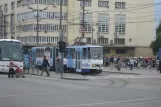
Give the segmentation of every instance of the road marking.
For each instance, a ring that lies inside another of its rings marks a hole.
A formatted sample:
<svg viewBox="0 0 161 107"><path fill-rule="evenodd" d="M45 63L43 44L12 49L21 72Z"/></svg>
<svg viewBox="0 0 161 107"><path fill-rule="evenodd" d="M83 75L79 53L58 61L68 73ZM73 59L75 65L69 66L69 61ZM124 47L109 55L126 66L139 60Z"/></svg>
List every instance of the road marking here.
<svg viewBox="0 0 161 107"><path fill-rule="evenodd" d="M110 102L94 103L84 104L72 105L68 105L54 106L47 106L50 107L74 107L85 106L89 106L100 105L111 104L124 103L132 102L139 101L149 100L152 99L161 98L161 96L159 96L157 97L143 98L141 99L129 100L118 101Z"/></svg>
<svg viewBox="0 0 161 107"><path fill-rule="evenodd" d="M131 104L126 104L126 106L130 106L139 105L145 104L156 103L161 103L161 101L152 101L150 102L137 103Z"/></svg>
<svg viewBox="0 0 161 107"><path fill-rule="evenodd" d="M56 92L54 93L44 93L30 94L22 94L12 95L8 95L0 96L0 98L11 97L19 97L32 96L44 95L48 95L59 94L65 94L72 95L76 93L74 93L70 92L72 93L68 92Z"/></svg>

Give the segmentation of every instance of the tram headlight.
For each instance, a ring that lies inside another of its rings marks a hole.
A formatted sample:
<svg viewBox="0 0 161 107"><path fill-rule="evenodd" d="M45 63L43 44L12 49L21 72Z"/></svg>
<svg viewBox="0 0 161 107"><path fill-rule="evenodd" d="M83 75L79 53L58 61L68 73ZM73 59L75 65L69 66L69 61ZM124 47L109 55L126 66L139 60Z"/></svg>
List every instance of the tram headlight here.
<svg viewBox="0 0 161 107"><path fill-rule="evenodd" d="M95 64L92 64L92 67L95 67Z"/></svg>

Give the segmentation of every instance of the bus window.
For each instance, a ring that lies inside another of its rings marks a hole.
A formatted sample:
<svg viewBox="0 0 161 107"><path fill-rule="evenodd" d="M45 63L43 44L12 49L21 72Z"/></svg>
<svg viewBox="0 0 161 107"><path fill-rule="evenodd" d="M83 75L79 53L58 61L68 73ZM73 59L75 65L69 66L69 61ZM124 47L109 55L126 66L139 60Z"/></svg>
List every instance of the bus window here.
<svg viewBox="0 0 161 107"><path fill-rule="evenodd" d="M83 48L83 59L87 59L87 48Z"/></svg>

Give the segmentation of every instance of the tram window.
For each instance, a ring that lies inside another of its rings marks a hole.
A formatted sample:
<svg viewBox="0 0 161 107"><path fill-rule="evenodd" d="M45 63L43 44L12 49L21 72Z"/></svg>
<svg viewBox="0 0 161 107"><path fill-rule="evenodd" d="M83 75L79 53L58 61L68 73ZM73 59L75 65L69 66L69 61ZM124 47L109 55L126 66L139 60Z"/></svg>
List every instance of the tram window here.
<svg viewBox="0 0 161 107"><path fill-rule="evenodd" d="M88 47L88 59L91 59L91 54L90 47Z"/></svg>
<svg viewBox="0 0 161 107"><path fill-rule="evenodd" d="M40 57L40 49L36 49L36 57Z"/></svg>
<svg viewBox="0 0 161 107"><path fill-rule="evenodd" d="M71 49L72 57L72 59L75 59L75 49Z"/></svg>
<svg viewBox="0 0 161 107"><path fill-rule="evenodd" d="M50 50L50 58L52 58L52 52L53 52L51 47Z"/></svg>
<svg viewBox="0 0 161 107"><path fill-rule="evenodd" d="M68 53L68 49L65 49L64 57L67 58Z"/></svg>
<svg viewBox="0 0 161 107"><path fill-rule="evenodd" d="M87 59L87 49L85 48L83 48L83 59Z"/></svg>

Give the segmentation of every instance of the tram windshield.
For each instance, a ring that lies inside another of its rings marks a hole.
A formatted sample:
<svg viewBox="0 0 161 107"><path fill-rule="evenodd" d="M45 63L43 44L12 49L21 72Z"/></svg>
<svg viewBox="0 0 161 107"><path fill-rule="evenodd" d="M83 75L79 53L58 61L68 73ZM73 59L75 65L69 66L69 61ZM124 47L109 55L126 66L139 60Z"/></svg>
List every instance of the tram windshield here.
<svg viewBox="0 0 161 107"><path fill-rule="evenodd" d="M102 59L103 57L103 48L101 47L92 47L91 50L91 55L92 59Z"/></svg>

